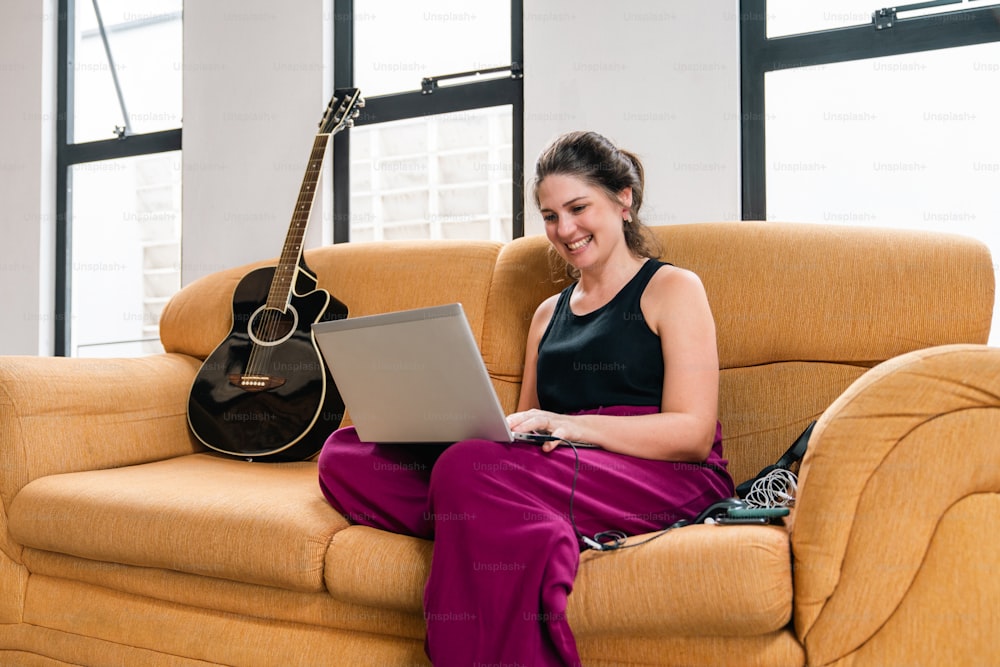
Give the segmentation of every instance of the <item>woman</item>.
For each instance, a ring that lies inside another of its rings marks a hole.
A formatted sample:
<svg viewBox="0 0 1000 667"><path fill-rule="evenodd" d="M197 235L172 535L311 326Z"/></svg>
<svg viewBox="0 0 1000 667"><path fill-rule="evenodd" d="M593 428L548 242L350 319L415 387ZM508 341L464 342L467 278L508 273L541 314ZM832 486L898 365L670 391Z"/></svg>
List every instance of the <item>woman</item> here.
<svg viewBox="0 0 1000 667"><path fill-rule="evenodd" d="M718 499L734 495L721 453L721 428L717 421L718 363L714 324L703 286L695 273L658 262L657 248L637 217L643 200L643 169L638 159L594 132L575 132L560 137L538 158L534 192L553 252L563 259L575 283L539 305L530 326L518 411L507 418L514 431L548 433L557 438L542 445L471 440L433 449L360 443L353 429L337 430L326 443L319 459L320 485L331 504L356 523L435 540L431 570L424 597L428 655L436 666L485 664L580 665L580 659L565 613L583 546L601 546L600 533L613 530L631 534L649 532L693 516ZM594 447L569 447L569 442L588 443Z"/></svg>

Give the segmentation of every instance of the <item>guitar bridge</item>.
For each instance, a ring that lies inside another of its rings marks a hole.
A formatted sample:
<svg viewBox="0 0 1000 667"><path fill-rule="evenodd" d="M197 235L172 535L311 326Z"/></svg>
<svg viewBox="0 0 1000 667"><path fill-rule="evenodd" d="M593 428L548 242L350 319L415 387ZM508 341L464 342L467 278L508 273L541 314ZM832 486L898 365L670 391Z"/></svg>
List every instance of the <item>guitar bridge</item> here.
<svg viewBox="0 0 1000 667"><path fill-rule="evenodd" d="M253 392L265 391L271 389L281 386L286 382L285 378L263 375L254 375L232 374L228 376L229 383L246 391Z"/></svg>

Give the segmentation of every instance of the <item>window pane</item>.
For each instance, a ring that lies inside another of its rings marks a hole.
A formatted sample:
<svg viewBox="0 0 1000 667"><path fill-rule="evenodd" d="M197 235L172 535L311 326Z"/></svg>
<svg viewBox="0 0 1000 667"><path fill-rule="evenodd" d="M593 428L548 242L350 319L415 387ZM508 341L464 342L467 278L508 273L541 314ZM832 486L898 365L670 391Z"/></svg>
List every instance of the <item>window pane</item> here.
<svg viewBox="0 0 1000 667"><path fill-rule="evenodd" d="M510 240L512 236L512 111L510 105L364 126L351 130L351 241L420 238L446 238Z"/></svg>
<svg viewBox="0 0 1000 667"><path fill-rule="evenodd" d="M981 45L767 73L765 80L766 99L767 219L941 230L979 238L989 246L996 261L1000 261L1000 197L996 196L1000 173L1000 105L996 104L1000 81L1000 42ZM1000 344L1000 309L995 307L991 343Z"/></svg>
<svg viewBox="0 0 1000 667"><path fill-rule="evenodd" d="M367 0L354 6L355 77L358 86L368 97L396 92L418 90L424 77L511 65L510 3L493 0L427 0L423 2L408 0Z"/></svg>
<svg viewBox="0 0 1000 667"><path fill-rule="evenodd" d="M159 352L158 329L160 312L167 301L180 287L181 174L180 151L76 165L72 169L71 353L80 356L121 356Z"/></svg>
<svg viewBox="0 0 1000 667"><path fill-rule="evenodd" d="M895 6L882 0L832 0L824 2L793 0L768 0L766 21L767 37L773 37L861 25L872 24L872 14L879 9ZM925 15L952 12L964 9L972 9L1000 3L1000 1L980 0L962 0L958 3L902 12L897 15L902 19Z"/></svg>
<svg viewBox="0 0 1000 667"><path fill-rule="evenodd" d="M75 57L71 72L74 79L73 134L69 140L74 143L114 138L116 126L124 127L125 122L111 72L117 75L132 132L136 134L181 127L182 89L182 0L147 0L139 4L128 0L97 0L113 60L113 69L109 62L98 26L93 0L75 0Z"/></svg>

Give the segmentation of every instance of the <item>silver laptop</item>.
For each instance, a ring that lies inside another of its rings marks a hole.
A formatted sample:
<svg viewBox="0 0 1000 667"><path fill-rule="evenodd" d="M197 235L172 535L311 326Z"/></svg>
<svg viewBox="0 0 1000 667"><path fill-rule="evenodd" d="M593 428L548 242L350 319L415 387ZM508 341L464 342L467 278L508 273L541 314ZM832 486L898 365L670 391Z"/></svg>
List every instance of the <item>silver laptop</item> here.
<svg viewBox="0 0 1000 667"><path fill-rule="evenodd" d="M360 438L365 441L384 443L451 443L470 438L507 442L518 440L542 442L553 438L537 434L515 434L510 429L461 305L453 304L316 323L311 328Z"/></svg>

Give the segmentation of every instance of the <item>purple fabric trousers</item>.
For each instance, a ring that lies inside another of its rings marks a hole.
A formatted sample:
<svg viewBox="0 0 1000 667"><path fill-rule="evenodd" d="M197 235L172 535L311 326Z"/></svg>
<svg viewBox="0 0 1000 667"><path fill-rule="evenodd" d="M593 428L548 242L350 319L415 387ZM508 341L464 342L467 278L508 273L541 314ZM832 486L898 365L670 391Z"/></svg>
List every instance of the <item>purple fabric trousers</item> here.
<svg viewBox="0 0 1000 667"><path fill-rule="evenodd" d="M328 501L354 523L435 541L431 569L424 596L427 654L437 667L497 664L535 666L581 664L565 612L579 563L581 544L570 518L570 497L576 528L587 537L610 529L632 534L651 532L695 515L717 499L733 496L734 489L721 454L721 426L707 465L648 460L591 448L578 448L579 462L572 448L564 445L547 454L534 444L469 440L450 445L385 445L360 441L353 427L338 430L329 437L319 457L319 484ZM603 414L642 414L656 409L619 407L599 410Z"/></svg>

